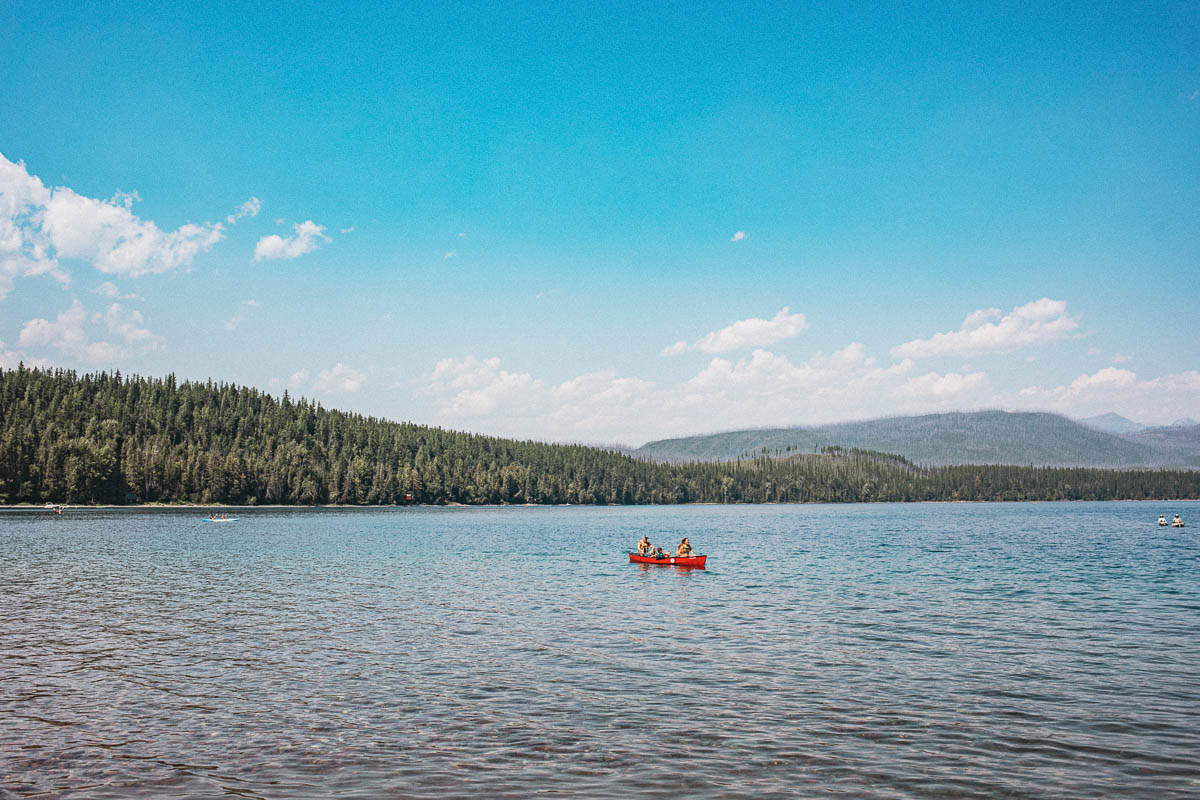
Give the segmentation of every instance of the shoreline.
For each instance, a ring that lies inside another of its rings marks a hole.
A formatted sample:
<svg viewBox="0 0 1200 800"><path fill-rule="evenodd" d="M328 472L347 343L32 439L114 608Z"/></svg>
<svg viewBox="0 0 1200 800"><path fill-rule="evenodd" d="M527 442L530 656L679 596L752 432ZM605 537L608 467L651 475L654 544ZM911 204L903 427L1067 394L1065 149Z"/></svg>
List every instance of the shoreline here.
<svg viewBox="0 0 1200 800"><path fill-rule="evenodd" d="M98 504L62 505L65 511L93 510L181 510L206 511L233 510L243 511L262 510L342 510L353 511L399 509L510 509L533 508L648 508L797 506L905 505L954 504L989 505L1004 504L1075 503L1200 503L1200 498L1175 498L1131 499L1118 498L1114 499L1086 500L1065 499L1057 500L948 500L880 501L770 503L718 503L710 502L655 504L478 504L449 503L443 504L367 505L326 504L322 505L239 505L182 503L178 504L153 503L112 505ZM46 504L0 504L0 511L50 511Z"/></svg>

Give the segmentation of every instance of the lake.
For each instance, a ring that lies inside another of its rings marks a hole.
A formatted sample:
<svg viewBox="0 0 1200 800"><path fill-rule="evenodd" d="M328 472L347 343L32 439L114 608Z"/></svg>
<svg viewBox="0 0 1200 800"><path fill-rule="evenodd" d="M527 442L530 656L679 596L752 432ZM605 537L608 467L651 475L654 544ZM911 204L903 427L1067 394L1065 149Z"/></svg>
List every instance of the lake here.
<svg viewBox="0 0 1200 800"><path fill-rule="evenodd" d="M198 510L0 511L0 798L339 798L492 796L767 798L774 797L1200 797L1200 502L563 508L225 509L237 522L214 525ZM671 548L685 535L709 559L706 571L629 564L625 554L642 535ZM1180 513L1192 526L1181 531L1153 525L1159 513Z"/></svg>

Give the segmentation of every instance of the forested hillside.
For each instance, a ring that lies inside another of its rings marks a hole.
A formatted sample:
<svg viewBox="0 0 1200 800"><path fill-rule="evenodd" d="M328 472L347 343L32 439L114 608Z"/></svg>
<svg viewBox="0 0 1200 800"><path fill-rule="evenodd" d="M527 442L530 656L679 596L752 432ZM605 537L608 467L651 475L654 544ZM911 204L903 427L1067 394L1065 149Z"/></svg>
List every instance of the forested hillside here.
<svg viewBox="0 0 1200 800"><path fill-rule="evenodd" d="M669 461L710 460L734 460L759 454L784 455L795 452L812 452L826 446L839 446L897 453L921 465L998 464L1047 466L1134 467L1200 467L1200 451L1160 448L1150 439L1141 440L1097 430L1056 414L1019 412L983 411L900 417L808 427L747 430L650 442L635 452L639 455Z"/></svg>
<svg viewBox="0 0 1200 800"><path fill-rule="evenodd" d="M23 369L0 371L0 503L67 503L176 502L239 504L539 503L624 504L708 502L850 502L861 501L1200 498L1200 473L1190 471L1055 469L1012 467L923 468L888 454L836 449L784 458L761 457L729 463L659 464L596 448L500 439L328 410L313 402L271 397L248 387L158 379Z"/></svg>

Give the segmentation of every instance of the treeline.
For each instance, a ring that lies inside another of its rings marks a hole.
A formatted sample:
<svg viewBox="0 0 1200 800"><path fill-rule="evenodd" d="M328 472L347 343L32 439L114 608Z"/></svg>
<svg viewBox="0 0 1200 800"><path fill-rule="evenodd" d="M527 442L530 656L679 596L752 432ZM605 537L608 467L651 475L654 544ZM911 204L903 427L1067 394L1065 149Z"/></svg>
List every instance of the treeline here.
<svg viewBox="0 0 1200 800"><path fill-rule="evenodd" d="M30 369L0 370L0 503L63 503L348 504L456 503L615 504L908 501L953 500L1161 499L1200 497L1200 473L1191 471L1074 469L989 466L922 468L889 454L833 448L823 453L719 463L660 464L597 448L495 438L329 410L312 401L273 397L250 388L211 382L177 382L173 376L162 379Z"/></svg>

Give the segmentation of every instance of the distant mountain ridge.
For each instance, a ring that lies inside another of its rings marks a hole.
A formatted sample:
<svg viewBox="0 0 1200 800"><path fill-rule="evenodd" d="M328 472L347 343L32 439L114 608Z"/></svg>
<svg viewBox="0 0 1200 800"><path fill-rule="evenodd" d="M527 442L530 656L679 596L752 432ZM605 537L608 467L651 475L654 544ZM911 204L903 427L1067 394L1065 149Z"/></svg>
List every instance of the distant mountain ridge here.
<svg viewBox="0 0 1200 800"><path fill-rule="evenodd" d="M921 465L934 466L977 464L1113 467L1159 467L1174 466L1200 469L1200 427L1149 429L1124 436L1106 432L1056 414L1033 412L980 411L897 417L819 426L746 430L649 442L634 452L637 456L666 461L728 461L760 455L780 456L816 451L827 445L895 453Z"/></svg>
<svg viewBox="0 0 1200 800"><path fill-rule="evenodd" d="M1145 430L1148 426L1135 422L1113 412L1103 414L1078 420L1081 423L1090 427L1107 432L1121 435L1130 434Z"/></svg>

